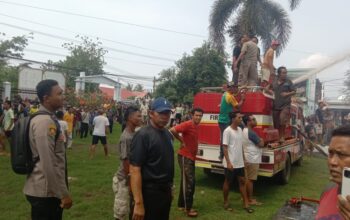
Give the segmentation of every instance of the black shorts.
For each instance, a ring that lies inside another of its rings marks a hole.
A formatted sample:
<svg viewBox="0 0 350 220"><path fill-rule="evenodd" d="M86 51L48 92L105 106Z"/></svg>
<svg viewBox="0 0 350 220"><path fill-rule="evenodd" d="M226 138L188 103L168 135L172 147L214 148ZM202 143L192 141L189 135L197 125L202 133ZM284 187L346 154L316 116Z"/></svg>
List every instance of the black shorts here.
<svg viewBox="0 0 350 220"><path fill-rule="evenodd" d="M245 176L245 172L244 167L240 168L236 168L232 170L230 170L226 168L225 169L225 177L230 183L237 177L243 177Z"/></svg>
<svg viewBox="0 0 350 220"><path fill-rule="evenodd" d="M176 113L175 117L177 120L181 120L182 119L182 115L180 113Z"/></svg>
<svg viewBox="0 0 350 220"><path fill-rule="evenodd" d="M92 140L92 144L94 145L98 144L98 141L101 140L101 143L104 145L108 144L107 143L106 136L99 136L93 135Z"/></svg>

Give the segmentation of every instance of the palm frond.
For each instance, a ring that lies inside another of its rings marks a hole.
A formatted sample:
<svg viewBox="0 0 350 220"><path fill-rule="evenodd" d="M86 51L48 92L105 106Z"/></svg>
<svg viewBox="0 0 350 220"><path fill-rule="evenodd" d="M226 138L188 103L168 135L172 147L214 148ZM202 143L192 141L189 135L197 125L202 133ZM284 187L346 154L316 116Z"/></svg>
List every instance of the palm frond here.
<svg viewBox="0 0 350 220"><path fill-rule="evenodd" d="M243 1L244 0L216 0L213 5L210 17L210 23L209 27L210 35L210 40L215 48L219 51L219 52L224 53L225 38L224 35L227 24L227 23L229 19L233 13L233 11L237 9Z"/></svg>
<svg viewBox="0 0 350 220"><path fill-rule="evenodd" d="M288 15L286 11L278 4L274 2L267 0L261 0L260 3L262 9L265 13L258 21L262 23L268 33L262 33L258 34L262 37L263 46L265 50L269 48L272 39L277 39L281 44L276 53L277 56L280 55L281 51L285 48L288 42L291 31L291 23Z"/></svg>
<svg viewBox="0 0 350 220"><path fill-rule="evenodd" d="M254 35L255 35L256 31L255 30L251 28L251 23L254 22L251 18L252 18L249 14L247 5L244 5L238 12L236 17L232 21L232 25L228 28L227 32L232 39L232 44L234 45L240 42L239 41L239 40L243 34Z"/></svg>
<svg viewBox="0 0 350 220"><path fill-rule="evenodd" d="M301 1L302 0L289 0L289 5L291 10L293 10L297 8Z"/></svg>
<svg viewBox="0 0 350 220"><path fill-rule="evenodd" d="M276 53L278 56L287 44L291 31L291 24L287 12L278 4L269 0L247 0L244 5L239 11L237 17L233 20L232 24L229 28L228 33L233 39L233 43L237 42L237 39L243 34L251 34L255 35L261 39L263 46L264 52L268 49L273 39L278 39L281 43L281 45Z"/></svg>

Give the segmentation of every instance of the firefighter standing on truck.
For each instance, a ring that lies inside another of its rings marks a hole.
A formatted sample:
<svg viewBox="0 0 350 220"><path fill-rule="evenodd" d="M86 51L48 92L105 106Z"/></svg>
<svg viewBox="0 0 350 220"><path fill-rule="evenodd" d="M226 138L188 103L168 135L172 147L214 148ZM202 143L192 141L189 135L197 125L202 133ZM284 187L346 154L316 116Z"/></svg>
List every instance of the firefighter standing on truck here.
<svg viewBox="0 0 350 220"><path fill-rule="evenodd" d="M221 101L220 108L220 112L218 120L218 124L220 129L220 152L219 159L222 160L224 155L223 153L222 140L223 133L225 129L229 126L231 122L229 117L229 113L235 111L237 111L243 103L245 99L245 95L240 93L239 89L237 84L233 82L229 82L227 85L227 89L225 93L223 95ZM238 97L239 93L240 95L240 101L237 101Z"/></svg>

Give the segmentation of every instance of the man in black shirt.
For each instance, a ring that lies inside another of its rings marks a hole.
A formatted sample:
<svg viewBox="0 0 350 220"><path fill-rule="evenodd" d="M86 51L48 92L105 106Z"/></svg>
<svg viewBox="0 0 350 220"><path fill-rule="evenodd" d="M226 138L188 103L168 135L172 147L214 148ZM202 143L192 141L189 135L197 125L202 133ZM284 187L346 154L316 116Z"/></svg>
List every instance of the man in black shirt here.
<svg viewBox="0 0 350 220"><path fill-rule="evenodd" d="M244 38L243 38L245 35L241 37L240 37L238 41L237 40L236 45L233 50L233 51L232 68L231 66L232 72L232 81L237 84L238 82L238 76L240 64L242 62L237 62L239 56L241 52L241 48L243 43Z"/></svg>
<svg viewBox="0 0 350 220"><path fill-rule="evenodd" d="M290 118L290 112L291 98L296 92L293 82L287 78L287 68L282 66L277 69L278 76L271 85L266 87L266 91L275 96L273 104L273 123L275 128L279 130L280 142L284 142L285 138L285 133L286 125L289 124Z"/></svg>
<svg viewBox="0 0 350 220"><path fill-rule="evenodd" d="M168 220L172 198L172 188L174 173L174 151L172 143L172 136L169 131L165 128L169 121L171 112L171 105L166 99L161 97L154 100L149 114L150 118L150 124L140 129L135 135L132 141L130 155L129 159L130 163L130 173L131 187L135 204L133 214L133 220Z"/></svg>

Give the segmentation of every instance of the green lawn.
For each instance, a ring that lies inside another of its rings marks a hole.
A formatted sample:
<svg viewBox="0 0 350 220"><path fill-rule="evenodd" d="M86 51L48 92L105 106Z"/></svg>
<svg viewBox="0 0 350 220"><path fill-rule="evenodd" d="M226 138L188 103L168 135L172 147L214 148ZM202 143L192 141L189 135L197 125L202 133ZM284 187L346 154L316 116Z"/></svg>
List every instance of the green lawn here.
<svg viewBox="0 0 350 220"><path fill-rule="evenodd" d="M255 188L255 193L257 197L264 205L260 207L255 207L255 214L248 214L242 210L242 207L239 194L236 190L232 190L230 194L230 200L235 211L231 213L223 210L222 186L223 180L223 176L206 176L201 169L196 169L196 192L194 202L194 206L199 212L198 219L214 220L215 219L270 219L273 215L285 202L288 198L299 196L318 198L323 189L328 183L328 171L325 159L313 157L314 158L305 158L301 167L293 167L291 176L291 180L289 184L283 186L275 184L272 179L264 178L260 178ZM64 211L64 219L81 220L86 220L113 219L113 203L114 195L112 191L112 178L117 168L119 163L116 152L116 146L120 133L120 127L116 126L113 134L108 137L110 143L111 157L104 158L102 146L98 146L96 156L92 161L88 157L88 148L91 141L91 136L84 140L74 139L73 149L67 152L68 158L69 176L75 178L70 183L70 189L74 203L73 207L69 210ZM0 220L25 220L30 219L30 207L23 194L22 189L25 177L21 175L17 175L12 172L8 156L0 156ZM185 217L176 207L178 194L176 193L171 212L171 219L191 219ZM175 184L178 190L179 180L179 170L176 162Z"/></svg>

